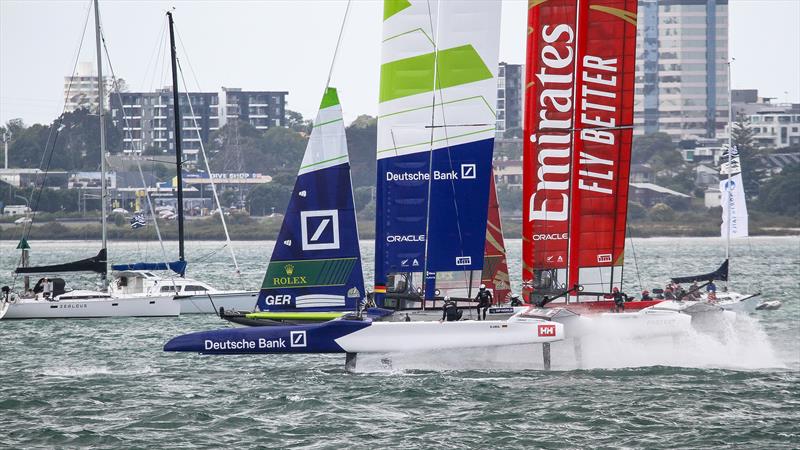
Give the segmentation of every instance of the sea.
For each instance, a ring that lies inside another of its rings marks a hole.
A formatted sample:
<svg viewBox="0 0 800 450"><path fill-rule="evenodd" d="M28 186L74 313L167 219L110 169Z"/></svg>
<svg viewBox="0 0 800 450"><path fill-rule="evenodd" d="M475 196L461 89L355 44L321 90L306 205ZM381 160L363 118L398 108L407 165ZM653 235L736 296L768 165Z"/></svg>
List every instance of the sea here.
<svg viewBox="0 0 800 450"><path fill-rule="evenodd" d="M451 351L426 354L360 356L355 374L344 371L344 355L216 356L164 353L161 348L168 339L181 334L227 326L214 316L184 316L176 318L0 321L0 448L326 448L733 448L766 449L800 447L800 237L756 237L733 241L730 289L761 294L765 300L783 301L782 309L740 316L715 333L693 333L679 339L626 341L600 337L584 343L580 364L570 357L566 343L553 344L553 370L544 371L539 346ZM625 254L624 290L632 294L664 285L670 277L713 271L724 259L724 243L718 238L654 238L629 240ZM187 242L190 275L224 288L259 287L274 243L263 242ZM32 264L46 264L94 256L100 244L93 241L31 241ZM113 242L108 251L113 262L175 259L176 244ZM11 272L18 260L16 242L0 241L0 285L13 284ZM520 240L507 241L513 286L520 290ZM365 281L371 282L374 253L372 242L362 241ZM89 276L70 283L92 286L97 280ZM230 252L233 247L242 277L236 275Z"/></svg>

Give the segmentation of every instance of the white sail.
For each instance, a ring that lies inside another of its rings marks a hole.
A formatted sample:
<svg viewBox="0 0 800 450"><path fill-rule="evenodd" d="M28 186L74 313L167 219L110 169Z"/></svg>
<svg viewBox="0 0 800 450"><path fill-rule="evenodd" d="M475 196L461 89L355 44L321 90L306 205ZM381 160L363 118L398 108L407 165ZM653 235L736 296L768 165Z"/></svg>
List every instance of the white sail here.
<svg viewBox="0 0 800 450"><path fill-rule="evenodd" d="M741 171L741 160L735 147L733 147L729 160L722 165L720 173L729 176L720 181L720 187L722 210L721 238L739 238L748 236L748 215Z"/></svg>

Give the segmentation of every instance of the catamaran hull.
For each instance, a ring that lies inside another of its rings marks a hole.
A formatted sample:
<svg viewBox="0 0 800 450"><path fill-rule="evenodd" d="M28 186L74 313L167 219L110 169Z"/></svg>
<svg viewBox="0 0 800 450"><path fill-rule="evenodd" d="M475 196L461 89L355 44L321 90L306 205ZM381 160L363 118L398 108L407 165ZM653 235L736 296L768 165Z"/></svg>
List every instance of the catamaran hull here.
<svg viewBox="0 0 800 450"><path fill-rule="evenodd" d="M676 336L684 334L691 329L691 316L672 311L652 311L646 310L633 312L615 313L608 313L580 315L570 309L562 308L533 308L523 315L540 318L564 324L566 331L566 338L582 338L595 335L609 337L646 339L667 336Z"/></svg>
<svg viewBox="0 0 800 450"><path fill-rule="evenodd" d="M564 328L562 324L533 319L519 319L510 321L410 322L373 322L369 320L337 320L315 325L233 328L188 334L174 338L165 344L164 351L194 352L205 354L264 354L309 353L391 353L429 351L463 348L488 347L554 342L564 339Z"/></svg>
<svg viewBox="0 0 800 450"><path fill-rule="evenodd" d="M248 311L254 309L258 296L258 291L243 291L241 292L224 292L184 296L182 295L176 298L176 300L180 306L180 314L217 314L220 308L227 310Z"/></svg>
<svg viewBox="0 0 800 450"><path fill-rule="evenodd" d="M380 318L374 320L393 322L412 322L435 321L442 319L443 313L441 309L430 309L420 310L401 310ZM528 310L530 307L490 307L487 311L486 320L507 320L515 314ZM462 320L477 320L478 316L478 310L474 309L462 308Z"/></svg>
<svg viewBox="0 0 800 450"><path fill-rule="evenodd" d="M84 318L127 317L149 317L178 316L180 312L180 306L171 296L145 296L133 298L107 298L59 300L54 301L27 299L18 299L5 303L0 311L0 319L8 320L17 319L51 319Z"/></svg>

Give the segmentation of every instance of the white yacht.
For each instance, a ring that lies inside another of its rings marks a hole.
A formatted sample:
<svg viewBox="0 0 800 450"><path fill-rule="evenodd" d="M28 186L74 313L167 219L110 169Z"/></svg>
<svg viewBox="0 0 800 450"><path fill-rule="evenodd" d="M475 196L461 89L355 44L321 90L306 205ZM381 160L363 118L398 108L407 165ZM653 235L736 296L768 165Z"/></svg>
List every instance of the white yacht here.
<svg viewBox="0 0 800 450"><path fill-rule="evenodd" d="M204 282L197 280L178 276L172 277L161 276L146 270L127 270L114 273L114 280L109 287L112 294L157 296L158 295L175 295L175 301L180 305L180 314L210 314L217 313L221 307L227 310L252 310L255 306L258 297L259 291L231 290L219 290Z"/></svg>

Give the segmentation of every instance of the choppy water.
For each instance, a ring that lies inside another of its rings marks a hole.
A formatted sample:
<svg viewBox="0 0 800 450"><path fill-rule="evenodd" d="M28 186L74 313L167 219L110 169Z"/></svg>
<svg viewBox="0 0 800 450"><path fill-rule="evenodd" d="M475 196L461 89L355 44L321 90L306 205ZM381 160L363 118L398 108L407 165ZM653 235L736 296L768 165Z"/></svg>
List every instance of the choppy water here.
<svg viewBox="0 0 800 450"><path fill-rule="evenodd" d="M784 300L783 310L759 313L737 323L720 336L696 335L678 342L623 343L610 341L585 343L583 370L558 361L559 348L554 347L555 371L543 372L537 348L474 351L431 355L391 355L391 369L381 357L359 358L361 374L345 374L342 356L312 355L285 357L213 357L162 353L164 341L178 334L221 326L214 317L0 322L0 447L101 447L105 448L266 447L300 446L314 448L548 447L797 448L800 439L800 238L752 238L735 244L732 288L747 291L761 290L766 298ZM639 278L650 288L676 274L709 271L724 257L717 239L642 239L628 246L626 280L629 291L639 290ZM192 275L221 285L238 286L220 244L191 243L189 260L206 260L189 266ZM259 284L272 243L234 243L248 288ZM91 254L96 244L81 242L32 243L34 263L41 264ZM158 246L121 243L110 248L113 260L145 255L158 258ZM0 241L0 284L7 284L15 259L14 242ZM512 277L519 274L519 240L509 242ZM373 249L365 241L364 256L371 262ZM370 262L365 264L366 279L371 279Z"/></svg>

